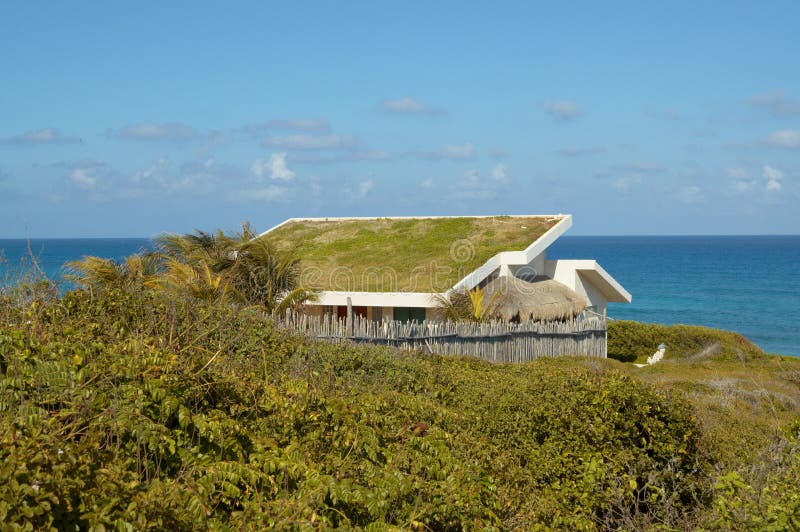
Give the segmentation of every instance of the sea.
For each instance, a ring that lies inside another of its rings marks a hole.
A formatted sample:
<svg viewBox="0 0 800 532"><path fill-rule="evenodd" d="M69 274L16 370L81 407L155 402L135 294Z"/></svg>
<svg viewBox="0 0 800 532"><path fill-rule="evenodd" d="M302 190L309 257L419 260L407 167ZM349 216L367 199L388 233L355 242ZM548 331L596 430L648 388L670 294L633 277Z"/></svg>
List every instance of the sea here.
<svg viewBox="0 0 800 532"><path fill-rule="evenodd" d="M800 357L800 236L563 236L548 249L548 258L595 259L634 296L631 304L610 303L608 311L610 318L669 324L694 324L736 331L744 335L767 352ZM127 238L123 239L58 239L0 240L0 283L12 282L22 263L26 268L31 266L30 256L36 257L38 268L51 278L58 278L65 272L64 263L91 255L120 260L130 254L151 248L153 243L148 239Z"/></svg>

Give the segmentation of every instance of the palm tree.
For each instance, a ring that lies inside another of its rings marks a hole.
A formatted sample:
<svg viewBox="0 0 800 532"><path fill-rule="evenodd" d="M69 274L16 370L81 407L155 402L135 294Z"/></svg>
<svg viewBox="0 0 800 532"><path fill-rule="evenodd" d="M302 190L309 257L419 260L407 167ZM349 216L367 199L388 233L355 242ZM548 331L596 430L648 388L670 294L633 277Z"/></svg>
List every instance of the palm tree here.
<svg viewBox="0 0 800 532"><path fill-rule="evenodd" d="M481 323L489 321L495 317L495 312L498 306L498 299L501 292L496 292L486 301L484 290L480 288L476 288L472 290L460 289L445 295L437 295L435 298L438 307L443 310L446 318L451 321L469 321Z"/></svg>
<svg viewBox="0 0 800 532"><path fill-rule="evenodd" d="M173 234L164 234L155 239L158 250L167 257L192 265L207 264L214 272L220 272L230 267L235 259L235 250L242 240L236 235L228 235L219 229L214 233L209 233L196 229L195 232L183 235Z"/></svg>
<svg viewBox="0 0 800 532"><path fill-rule="evenodd" d="M235 303L241 303L245 300L225 275L214 273L206 262L196 266L185 263L173 258L167 258L165 265L165 271L159 276L147 284L149 288L173 294L188 295L193 298L205 301L211 301Z"/></svg>
<svg viewBox="0 0 800 532"><path fill-rule="evenodd" d="M220 230L210 233L197 230L193 234L181 235L164 235L156 239L158 249L170 259L190 266L200 273L207 271L223 276L230 284L230 288L245 302L263 307L269 313L277 315L316 297L315 292L299 285L299 261L294 250L280 250L256 233L246 222L239 233L227 234Z"/></svg>
<svg viewBox="0 0 800 532"><path fill-rule="evenodd" d="M248 224L243 224L241 232L228 234L220 230L210 233L197 230L193 233L184 235L168 234L156 238L157 252L131 255L122 262L96 257L87 257L67 264L72 273L70 279L85 287L97 290L116 288L128 290L148 289L176 294L181 293L201 300L257 305L273 315L282 315L286 310L316 299L316 292L300 285L299 261L294 250L280 250L257 234Z"/></svg>
<svg viewBox="0 0 800 532"><path fill-rule="evenodd" d="M162 257L157 253L143 253L128 256L121 262L94 256L87 256L80 260L68 262L66 266L70 273L66 275L68 279L82 286L96 290L102 290L114 288L128 290L142 290L157 278L161 271L161 263Z"/></svg>

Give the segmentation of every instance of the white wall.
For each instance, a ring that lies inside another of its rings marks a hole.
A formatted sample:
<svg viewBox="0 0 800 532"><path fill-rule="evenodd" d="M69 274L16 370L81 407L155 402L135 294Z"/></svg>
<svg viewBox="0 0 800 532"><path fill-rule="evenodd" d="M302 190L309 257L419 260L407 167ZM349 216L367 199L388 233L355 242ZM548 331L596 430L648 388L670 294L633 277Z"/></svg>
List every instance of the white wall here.
<svg viewBox="0 0 800 532"><path fill-rule="evenodd" d="M578 270L581 266L585 267L584 261L560 260L547 260L545 263L545 274L555 280L574 290L574 291L588 300L590 306L595 307L595 311L601 314L605 314L607 308L608 300L596 286L587 278L581 275Z"/></svg>
<svg viewBox="0 0 800 532"><path fill-rule="evenodd" d="M318 294L318 300L312 304L319 305L331 305L336 306L347 305L348 296L351 300L353 306L359 306L374 307L379 306L392 308L397 307L421 307L430 308L436 306L434 298L435 294L427 293L381 292L351 292L323 291Z"/></svg>
<svg viewBox="0 0 800 532"><path fill-rule="evenodd" d="M522 276L526 278L531 276L532 273L534 276L547 275L546 270L546 251L542 251L527 264L521 265L508 265L507 270L507 275L518 277ZM501 270L501 275L504 275L502 268Z"/></svg>
<svg viewBox="0 0 800 532"><path fill-rule="evenodd" d="M606 315L608 300L592 283L578 272L576 274L576 292L587 298L591 306L596 307L592 310L602 315Z"/></svg>

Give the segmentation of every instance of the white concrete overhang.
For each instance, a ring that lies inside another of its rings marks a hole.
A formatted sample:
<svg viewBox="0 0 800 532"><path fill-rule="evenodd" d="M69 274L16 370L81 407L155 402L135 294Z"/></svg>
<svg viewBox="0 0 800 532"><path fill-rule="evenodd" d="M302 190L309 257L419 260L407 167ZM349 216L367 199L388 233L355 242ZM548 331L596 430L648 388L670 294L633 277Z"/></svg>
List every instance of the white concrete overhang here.
<svg viewBox="0 0 800 532"><path fill-rule="evenodd" d="M406 292L357 292L335 291L320 291L317 300L308 304L315 305L345 306L349 297L353 306L382 307L436 307L436 294L432 293Z"/></svg>
<svg viewBox="0 0 800 532"><path fill-rule="evenodd" d="M552 217L558 217L562 219L552 227L524 250L503 252L497 254L456 284L451 291L461 288L472 289L501 266L520 266L529 264L570 228L572 224L572 215L555 215Z"/></svg>
<svg viewBox="0 0 800 532"><path fill-rule="evenodd" d="M630 303L632 300L632 295L604 269L594 260L567 260L559 259L558 262L567 264L576 271L578 275L587 280L610 302Z"/></svg>

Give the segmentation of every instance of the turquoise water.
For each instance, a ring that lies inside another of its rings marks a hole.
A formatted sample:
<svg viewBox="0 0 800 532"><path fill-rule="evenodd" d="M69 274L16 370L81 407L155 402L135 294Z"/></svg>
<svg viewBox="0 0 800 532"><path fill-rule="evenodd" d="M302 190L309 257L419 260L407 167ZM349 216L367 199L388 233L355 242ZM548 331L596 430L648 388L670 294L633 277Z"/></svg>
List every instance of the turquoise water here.
<svg viewBox="0 0 800 532"><path fill-rule="evenodd" d="M564 236L548 249L549 258L595 259L633 295L633 304L610 304L609 315L614 318L671 324L679 323L696 324L738 331L769 352L800 356L800 236L589 237ZM31 240L30 246L42 269L51 277L59 277L65 262L88 254L118 259L152 245L148 239L53 239L49 240ZM28 242L23 240L0 240L0 252L6 259L5 267L0 263L0 280L28 253Z"/></svg>
<svg viewBox="0 0 800 532"><path fill-rule="evenodd" d="M30 256L35 257L39 268L49 277L55 279L65 273L64 264L69 261L76 260L88 255L92 255L119 260L129 255L151 247L152 243L149 239L133 238L99 238L97 239L33 239L29 240L15 239L0 239L0 284L19 272L21 263L25 269L31 266Z"/></svg>
<svg viewBox="0 0 800 532"><path fill-rule="evenodd" d="M800 236L682 236L678 237L562 237L547 250L550 258L594 258L633 295L633 304L610 304L609 315L615 318L671 324L696 324L738 331L769 352L800 356L800 279L798 269L800 262Z"/></svg>

